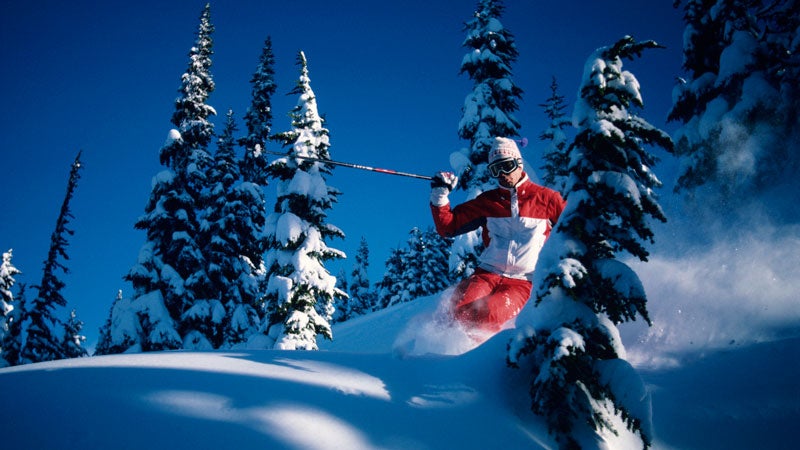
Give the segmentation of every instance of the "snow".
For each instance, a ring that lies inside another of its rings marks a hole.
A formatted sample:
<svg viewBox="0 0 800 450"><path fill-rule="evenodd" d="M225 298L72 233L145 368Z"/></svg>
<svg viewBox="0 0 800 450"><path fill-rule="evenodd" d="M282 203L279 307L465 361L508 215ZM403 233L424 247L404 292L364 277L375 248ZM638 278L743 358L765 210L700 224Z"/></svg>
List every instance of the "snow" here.
<svg viewBox="0 0 800 450"><path fill-rule="evenodd" d="M286 212L277 217L277 227L275 231L275 236L276 240L285 246L297 242L305 231L308 229L308 224L303 221L300 217L290 212Z"/></svg>
<svg viewBox="0 0 800 450"><path fill-rule="evenodd" d="M612 282L615 291L627 296L627 297L646 298L646 292L639 278L633 270L626 264L614 259L600 259L595 264L595 268L602 277Z"/></svg>
<svg viewBox="0 0 800 450"><path fill-rule="evenodd" d="M173 143L177 141L181 141L182 139L181 133L178 130L174 129L170 129L168 133L168 135L162 147L166 147L173 144Z"/></svg>
<svg viewBox="0 0 800 450"><path fill-rule="evenodd" d="M440 313L440 296L430 296L334 325L335 340L320 342L321 351L179 351L92 357L17 366L0 370L5 409L12 432L5 435L3 449L60 448L170 449L229 448L234 441L237 448L312 449L414 449L557 448L541 419L530 413L528 393L529 374L505 364L506 347L518 330L505 330L479 346L467 345L455 329L438 326L435 319ZM640 367L636 369L646 382L646 392L635 381L638 377L623 360L611 363L601 371L607 378L617 380L614 390L622 403L639 406L644 395L653 396L654 449L790 448L795 439L791 427L800 417L796 379L800 374L800 338L793 338L740 347L734 346L707 355L683 354L677 364L669 367ZM440 343L439 354L398 353L398 347L410 337L427 344ZM531 308L525 314L535 314L542 320L565 315L563 302L550 311Z"/></svg>
<svg viewBox="0 0 800 450"><path fill-rule="evenodd" d="M751 32L742 31L738 31L733 34L731 43L722 52L719 58L719 68L717 76L717 83L721 83L726 81L732 76L738 73L745 73L748 71L747 67L752 64L758 45L755 38Z"/></svg>

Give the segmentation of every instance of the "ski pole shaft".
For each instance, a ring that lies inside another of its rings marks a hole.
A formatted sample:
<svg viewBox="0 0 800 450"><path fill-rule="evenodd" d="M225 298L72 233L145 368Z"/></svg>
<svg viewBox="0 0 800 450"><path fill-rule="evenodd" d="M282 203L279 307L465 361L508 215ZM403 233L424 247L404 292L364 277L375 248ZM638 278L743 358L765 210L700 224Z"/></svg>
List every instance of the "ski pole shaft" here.
<svg viewBox="0 0 800 450"><path fill-rule="evenodd" d="M358 169L393 175L408 177L426 180L432 180L433 177L410 173L380 168L372 167L364 165L343 162L318 158L306 156L288 154L271 151L264 151L265 153L287 157L291 157L329 164Z"/></svg>

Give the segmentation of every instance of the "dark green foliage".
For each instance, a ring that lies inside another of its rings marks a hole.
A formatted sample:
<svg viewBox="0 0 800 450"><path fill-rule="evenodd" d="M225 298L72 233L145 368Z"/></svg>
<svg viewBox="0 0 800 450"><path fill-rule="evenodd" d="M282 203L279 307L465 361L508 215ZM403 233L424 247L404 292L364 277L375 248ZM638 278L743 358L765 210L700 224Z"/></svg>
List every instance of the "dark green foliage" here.
<svg viewBox="0 0 800 450"><path fill-rule="evenodd" d="M355 256L355 261L351 273L351 281L349 285L350 299L350 314L353 317L365 314L374 310L377 300L376 293L372 290L368 275L369 263L369 248L366 239L362 237L360 244Z"/></svg>
<svg viewBox="0 0 800 450"><path fill-rule="evenodd" d="M541 106L550 121L549 127L539 137L541 141L549 142L548 146L543 153L542 180L545 185L554 189L564 196L566 192L566 184L568 176L568 166L569 162L567 150L568 144L564 129L571 126L571 120L566 117L564 110L566 106L564 97L558 93L558 84L554 76L551 85L551 95Z"/></svg>
<svg viewBox="0 0 800 450"><path fill-rule="evenodd" d="M461 188L478 187L490 181L483 165L488 163L488 153L493 137L518 137L520 125L513 113L519 109L518 103L522 95L522 90L511 79L512 73L511 68L518 55L513 35L500 24L499 20L504 8L500 0L479 0L473 18L466 23L464 29L467 34L462 46L469 50L462 62L460 73L468 75L473 82L473 90L465 99L458 131L460 137L470 142L469 151L470 168L460 174L460 183Z"/></svg>
<svg viewBox="0 0 800 450"><path fill-rule="evenodd" d="M208 315L220 309L215 303L217 295L207 272L208 263L203 253L206 239L199 231L203 212L203 196L209 185L208 175L214 161L206 150L213 136L213 126L207 119L215 113L213 108L205 103L215 86L210 73L214 28L210 21L210 6L206 5L201 13L196 42L189 54L189 64L181 79L180 96L176 99L172 122L177 128L171 131L168 140L160 150L160 162L167 168L155 177L151 194L143 216L136 221L135 228L146 231L146 241L140 252L139 259L124 278L134 285L133 306L119 313L136 315L123 323L138 322L137 330L126 330L125 338L125 343L115 342L108 348L123 349L124 345L137 346L143 351L183 348L185 337L189 347L206 347L219 340L219 334L207 320ZM162 306L166 309L168 318L161 311Z"/></svg>
<svg viewBox="0 0 800 450"><path fill-rule="evenodd" d="M632 416L626 408L618 406L614 390L597 368L597 361L611 361L618 357L613 347L612 338L597 324L587 324L577 320L553 330L545 330L527 340L525 345L519 349L516 359L525 358L531 363L533 372L539 374L531 384L532 410L545 418L550 433L556 437L560 449L582 449L575 437L577 429L588 427L596 432L614 429L606 412L598 410L596 405L611 404L613 412L621 415L629 430L636 431L642 430L640 419ZM652 435L640 433L645 450L652 445ZM572 340L574 336L580 336L579 342ZM513 367L518 365L510 361Z"/></svg>
<svg viewBox="0 0 800 450"><path fill-rule="evenodd" d="M251 79L251 104L245 116L245 121L247 129L247 136L238 141L245 149L241 170L244 180L262 186L267 186L266 169L267 161L263 152L271 138L271 130L273 117L271 100L277 89L274 79L274 58L271 38L268 37L265 41L257 68Z"/></svg>
<svg viewBox="0 0 800 450"><path fill-rule="evenodd" d="M734 197L740 205L778 184L790 184L789 188L797 187L794 174L800 167L798 144L800 140L800 90L797 86L800 70L797 31L800 26L800 2L767 0L688 0L675 2L676 7L683 3L685 30L683 67L688 74L687 80L681 79L676 89L676 98L668 119L683 124L676 133L676 153L682 158L683 168L674 190L690 195L704 185L710 185L712 196L706 200L726 204Z"/></svg>
<svg viewBox="0 0 800 450"><path fill-rule="evenodd" d="M58 272L69 273L64 261L69 259L66 250L68 243L67 237L73 235L74 231L69 228L69 222L73 217L70 210L70 204L80 178L81 160L81 151L77 155L71 166L67 189L53 233L47 258L44 262L42 279L39 285L34 286L38 292L36 297L26 306L25 317L22 325L26 338L20 347L19 363L29 363L64 359L72 356L65 353L63 343L61 321L56 313L68 304L62 294L66 283L58 276Z"/></svg>
<svg viewBox="0 0 800 450"><path fill-rule="evenodd" d="M81 334L84 323L78 319L75 310L72 310L68 319L64 324L63 349L66 358L72 358L88 356L88 352L84 346L83 347L86 337Z"/></svg>
<svg viewBox="0 0 800 450"><path fill-rule="evenodd" d="M639 43L627 36L611 46L600 49L590 57L591 70L585 75L576 109L577 135L568 148L568 181L567 204L539 260L546 262L537 268L536 304L541 308L558 307L560 314L528 336L511 352L510 361L516 362L521 354L532 360L534 378L531 387L533 411L544 416L561 449L580 448L579 437L587 424L596 434L618 435L612 424L613 415L619 415L629 429L640 436L644 449L651 445L650 430L630 408L615 397L613 371L607 372L608 364L619 364L621 344L614 324L642 318L650 324L644 289L636 273L616 258L625 252L646 262L648 255L646 246L654 240L648 219L667 220L654 193L661 183L650 169L657 161L645 148L656 146L672 152L671 138L629 110L643 105L637 82L631 73L622 70L622 59L638 57L643 50L661 47L651 40Z"/></svg>
<svg viewBox="0 0 800 450"><path fill-rule="evenodd" d="M402 278L407 262L407 251L402 248L395 248L390 251L390 255L385 262L385 272L380 282L376 286L377 295L378 295L379 308L383 309L393 304L407 301L408 296L404 289L403 284L399 282Z"/></svg>
<svg viewBox="0 0 800 450"><path fill-rule="evenodd" d="M379 301L382 308L396 304L411 301L421 297L435 294L442 291L452 283L448 271L449 248L453 240L443 238L430 227L424 232L414 227L410 232L410 236L404 248L393 250L391 255L386 262L386 271L382 280L378 285L379 293Z"/></svg>

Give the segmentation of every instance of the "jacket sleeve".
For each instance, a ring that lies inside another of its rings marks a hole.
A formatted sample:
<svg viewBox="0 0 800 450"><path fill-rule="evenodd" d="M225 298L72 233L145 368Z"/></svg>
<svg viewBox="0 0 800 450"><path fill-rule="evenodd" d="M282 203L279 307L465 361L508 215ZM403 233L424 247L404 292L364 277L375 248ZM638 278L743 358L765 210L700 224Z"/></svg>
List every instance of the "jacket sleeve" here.
<svg viewBox="0 0 800 450"><path fill-rule="evenodd" d="M486 223L486 214L485 209L481 205L481 200L479 196L478 198L463 203L451 209L450 203L440 206L430 205L436 230L441 237L451 238L477 229Z"/></svg>

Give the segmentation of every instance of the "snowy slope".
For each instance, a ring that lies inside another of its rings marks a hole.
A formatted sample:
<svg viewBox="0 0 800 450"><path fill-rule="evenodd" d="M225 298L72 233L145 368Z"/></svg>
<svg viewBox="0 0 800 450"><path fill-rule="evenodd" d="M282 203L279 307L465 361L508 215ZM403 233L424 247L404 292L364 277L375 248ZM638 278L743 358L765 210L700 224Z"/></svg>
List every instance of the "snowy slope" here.
<svg viewBox="0 0 800 450"><path fill-rule="evenodd" d="M0 385L13 388L4 397L15 432L2 448L28 449L65 448L198 449L202 448L421 449L448 448L548 448L552 443L511 385L525 382L503 363L505 338L498 338L463 356L394 357L389 352L368 354L333 351L254 351L199 353L179 352L107 356L21 366L0 371ZM374 320L361 320L363 343L388 345L392 336L365 333L366 327L379 332L387 314L394 319L416 312L417 303L376 314ZM350 327L349 335L356 336L355 327Z"/></svg>
<svg viewBox="0 0 800 450"><path fill-rule="evenodd" d="M0 370L5 425L2 449L203 449L207 448L362 449L427 449L554 448L540 420L529 412L525 374L504 365L505 347L513 330L506 330L477 348L460 355L392 355L395 341L413 331L419 339L443 337L417 318L436 310L436 298L426 298L350 321L333 328L336 339L317 352L285 351L176 352L106 356L14 367ZM790 425L800 420L798 380L800 376L800 340L793 339L728 350L704 357L686 357L687 364L666 369L651 369L641 372L652 391L657 438L655 448L674 449L796 448ZM456 347L466 345L448 336Z"/></svg>

